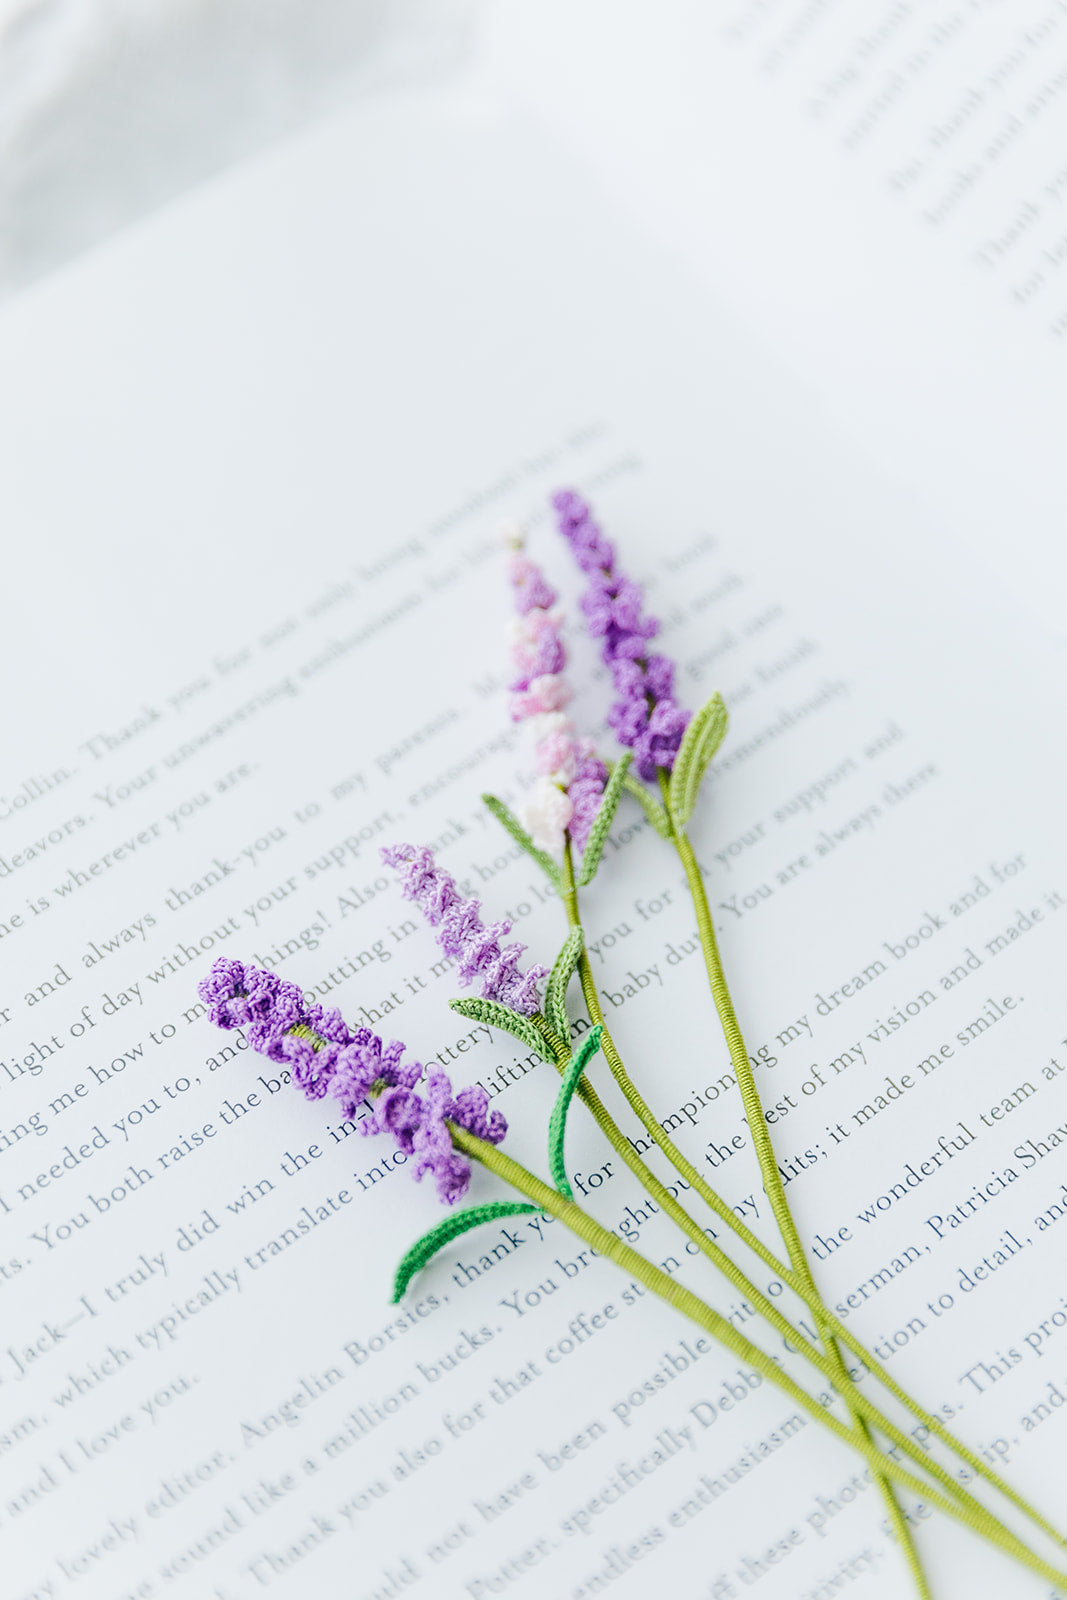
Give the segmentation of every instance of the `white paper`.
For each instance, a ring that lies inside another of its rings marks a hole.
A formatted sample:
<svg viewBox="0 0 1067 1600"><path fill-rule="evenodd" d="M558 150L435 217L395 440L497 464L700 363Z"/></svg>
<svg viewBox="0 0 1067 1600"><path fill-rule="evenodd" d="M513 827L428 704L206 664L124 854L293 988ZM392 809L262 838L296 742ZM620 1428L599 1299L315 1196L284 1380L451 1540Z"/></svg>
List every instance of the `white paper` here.
<svg viewBox="0 0 1067 1600"><path fill-rule="evenodd" d="M4 1298L0 1520L6 1586L14 1596L440 1596L637 1594L806 1596L909 1592L860 1461L794 1415L793 1405L552 1225L470 1234L426 1271L399 1309L386 1304L396 1259L441 1213L383 1146L348 1134L200 1016L194 985L217 953L263 961L495 1095L512 1124L507 1148L540 1173L555 1078L448 1011L439 952L378 861L377 846L399 838L439 845L441 862L549 961L565 932L559 910L477 801L484 788L516 800L530 777L531 754L506 716L499 518L518 515L577 618L577 583L546 510L552 487L581 486L647 591L690 704L722 688L733 726L694 828L737 1001L803 1237L822 1242L818 1281L900 1378L1057 1517L1062 1360L1063 1042L1057 663L1036 626L963 568L915 492L856 457L741 328L632 234L531 128L431 101L355 114L208 188L22 299L0 327L8 710L0 841L5 988L0 1000L0 1275ZM621 813L585 912L606 1018L657 1112L770 1243L775 1240L699 968L677 865L632 810ZM576 1113L567 1158L594 1212L744 1323L736 1297L687 1256ZM938 1597L1048 1593L1048 1588L936 1517L917 1534ZM572 660L585 725L602 725L609 689L575 627Z"/></svg>
<svg viewBox="0 0 1067 1600"><path fill-rule="evenodd" d="M1060 535L1065 513L1058 462L1067 396L1064 356L1063 157L1067 132L1067 16L1058 0L809 3L805 0L744 0L716 8L675 0L658 7L653 27L644 6L587 0L581 5L494 8L491 80L524 97L570 150L579 151L640 228L662 240L811 391L813 401L884 470L918 483L964 563L980 562L1062 634Z"/></svg>

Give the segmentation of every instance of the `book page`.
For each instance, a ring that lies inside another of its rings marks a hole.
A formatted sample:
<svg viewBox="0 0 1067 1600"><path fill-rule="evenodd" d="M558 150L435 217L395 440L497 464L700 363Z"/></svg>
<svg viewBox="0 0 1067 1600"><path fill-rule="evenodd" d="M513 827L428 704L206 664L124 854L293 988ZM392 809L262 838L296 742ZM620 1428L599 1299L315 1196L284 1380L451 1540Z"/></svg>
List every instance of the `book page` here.
<svg viewBox="0 0 1067 1600"><path fill-rule="evenodd" d="M650 28L644 6L587 0L579 6L495 8L492 80L521 95L591 167L639 227L666 243L811 391L813 401L884 470L918 482L965 563L979 562L1061 630L1050 563L1061 573L1059 532L1067 512L1058 462L1066 401L1063 175L1067 112L1067 17L1057 0L941 0L921 5L875 0L812 4L807 0L743 0L717 7L667 0Z"/></svg>
<svg viewBox="0 0 1067 1600"><path fill-rule="evenodd" d="M770 1384L540 1213L467 1235L435 1259L397 1307L387 1303L398 1257L443 1214L393 1149L283 1084L278 1067L208 1025L195 986L219 954L264 965L491 1097L511 1124L506 1149L540 1174L557 1079L510 1038L447 1010L456 979L378 855L388 842L430 843L459 882L549 965L566 932L558 903L478 800L485 789L517 804L531 781L532 754L506 713L506 586L496 524L518 516L577 622L577 583L546 506L565 483L588 494L657 613L690 705L722 689L733 721L692 828L787 1191L828 1300L896 1375L1056 1520L1067 1349L1059 1231L1066 1215L1062 908L1067 887L1057 803L1057 664L1037 625L962 566L914 491L858 458L736 322L637 238L531 127L432 99L357 112L213 184L22 298L0 322L8 737L0 811L0 1291L0 1558L13 1597L128 1597L622 1595L901 1596L908 1581L864 1465ZM780 1250L700 965L677 861L626 801L584 903L589 948L608 1024L663 1124L765 1242ZM605 1225L707 1298L799 1377L804 1368L650 1206L576 1106L566 1148L576 1192ZM937 1597L1047 1594L1048 1586L906 1498ZM576 624L571 633L577 720L602 735L610 687ZM627 1111L600 1061L590 1074L621 1120ZM477 1174L474 1202L501 1191Z"/></svg>
<svg viewBox="0 0 1067 1600"><path fill-rule="evenodd" d="M1067 245L1062 208L1067 179L1062 150L1067 84L1067 14L1059 3L947 5L921 9L892 4L866 7L861 18L832 6L819 19L800 5L769 7L757 2L739 6L723 35L766 80L777 80L786 97L847 157L855 157L872 190L905 199L909 215L938 238L963 271L976 271L1013 309L1023 311L1035 337L1057 343L1067 337Z"/></svg>

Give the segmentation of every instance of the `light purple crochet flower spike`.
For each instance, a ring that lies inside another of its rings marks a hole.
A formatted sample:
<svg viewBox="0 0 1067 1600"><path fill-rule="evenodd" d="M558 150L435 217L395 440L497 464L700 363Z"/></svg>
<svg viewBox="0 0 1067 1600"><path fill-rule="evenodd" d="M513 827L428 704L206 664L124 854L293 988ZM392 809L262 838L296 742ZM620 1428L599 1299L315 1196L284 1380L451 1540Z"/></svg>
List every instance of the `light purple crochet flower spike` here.
<svg viewBox="0 0 1067 1600"><path fill-rule="evenodd" d="M479 900L462 897L452 877L436 864L431 849L401 844L380 849L381 859L399 873L404 895L416 903L436 932L438 943L446 955L459 958L458 977L465 984L481 979L481 995L527 1017L536 1013L542 1005L538 984L549 972L544 966L534 966L524 973L516 965L526 946L519 944L501 947L501 942L511 931L511 923L504 921L487 926L481 922Z"/></svg>
<svg viewBox="0 0 1067 1600"><path fill-rule="evenodd" d="M506 1123L500 1112L488 1110L489 1095L476 1085L454 1093L447 1075L436 1069L427 1075L425 1098L415 1090L423 1071L418 1063L402 1064L404 1046L396 1040L387 1045L365 1027L350 1030L338 1011L307 1001L299 989L270 971L220 957L197 989L213 1023L224 1028L244 1027L249 1044L275 1062L290 1066L293 1081L309 1099L335 1096L346 1119L354 1117L361 1102L368 1101L370 1112L360 1123L361 1134L389 1133L405 1156L415 1158L412 1173L416 1179L431 1173L441 1200L452 1205L466 1193L470 1179L470 1162L454 1148L447 1124L456 1125L495 1145L506 1135Z"/></svg>
<svg viewBox="0 0 1067 1600"><path fill-rule="evenodd" d="M634 749L635 767L646 781L655 778L658 767L670 772L692 714L673 700L674 664L665 656L651 652L648 643L660 629L657 620L642 615L642 589L617 569L615 548L602 534L587 503L574 490L561 490L552 497L560 528L590 584L580 603L591 635L601 641L602 658L609 668L619 698L607 717L621 743Z"/></svg>
<svg viewBox="0 0 1067 1600"><path fill-rule="evenodd" d="M584 848L608 778L607 766L597 758L592 741L579 739L572 722L562 713L572 694L562 674L567 659L560 631L563 616L555 606L557 596L539 569L524 553L525 538L520 524L508 522L501 532L511 552L509 571L519 615L512 621L511 654L518 676L512 684L511 714L514 721L528 721L538 736L537 757L538 781L530 800L520 809L520 819L539 848L558 854L563 849L565 829L581 852Z"/></svg>

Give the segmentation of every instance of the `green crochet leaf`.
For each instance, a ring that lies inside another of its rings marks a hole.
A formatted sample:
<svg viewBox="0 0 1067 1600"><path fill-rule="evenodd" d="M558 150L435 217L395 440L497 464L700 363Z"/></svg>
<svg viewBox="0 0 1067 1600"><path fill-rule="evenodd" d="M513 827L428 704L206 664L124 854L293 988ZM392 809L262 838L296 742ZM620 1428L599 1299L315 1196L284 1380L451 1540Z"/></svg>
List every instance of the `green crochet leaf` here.
<svg viewBox="0 0 1067 1600"><path fill-rule="evenodd" d="M559 868L551 856L536 846L530 836L507 806L495 796L488 794L482 794L482 801L511 836L537 864L548 879L558 889L560 885L560 873Z"/></svg>
<svg viewBox="0 0 1067 1600"><path fill-rule="evenodd" d="M728 724L728 712L720 694L716 692L696 714L688 726L672 770L669 792L671 810L676 827L684 827L692 815L700 785L709 764L724 738Z"/></svg>
<svg viewBox="0 0 1067 1600"><path fill-rule="evenodd" d="M579 1049L568 1064L550 1120L549 1129L549 1165L552 1178L559 1192L567 1199L573 1199L573 1191L566 1173L564 1146L566 1122L570 1104L589 1061L599 1048L602 1031L601 1025L596 1024L585 1037Z"/></svg>
<svg viewBox="0 0 1067 1600"><path fill-rule="evenodd" d="M670 821L665 810L651 795L642 783L628 772L623 781L623 787L631 796L637 800L650 824L662 837L669 839L671 835Z"/></svg>
<svg viewBox="0 0 1067 1600"><path fill-rule="evenodd" d="M626 752L614 766L609 777L600 806L594 819L578 870L577 881L579 886L586 886L595 876L618 804L620 795L632 758L631 752Z"/></svg>
<svg viewBox="0 0 1067 1600"><path fill-rule="evenodd" d="M397 1268L391 1301L394 1305L400 1301L413 1277L424 1268L431 1258L455 1238L470 1230L503 1217L533 1212L537 1209L533 1204L508 1201L496 1201L452 1213L422 1236L403 1256Z"/></svg>
<svg viewBox="0 0 1067 1600"><path fill-rule="evenodd" d="M583 945L583 932L581 928L573 928L569 934L560 951L548 980L545 997L545 1014L549 1023L561 1040L567 1042L570 1037L570 1027L566 1007L566 993L569 982L579 959Z"/></svg>
<svg viewBox="0 0 1067 1600"><path fill-rule="evenodd" d="M469 999L453 999L449 1001L450 1008L463 1016L509 1033L540 1055L542 1059L554 1064L547 1042L530 1019L492 1000L480 997Z"/></svg>

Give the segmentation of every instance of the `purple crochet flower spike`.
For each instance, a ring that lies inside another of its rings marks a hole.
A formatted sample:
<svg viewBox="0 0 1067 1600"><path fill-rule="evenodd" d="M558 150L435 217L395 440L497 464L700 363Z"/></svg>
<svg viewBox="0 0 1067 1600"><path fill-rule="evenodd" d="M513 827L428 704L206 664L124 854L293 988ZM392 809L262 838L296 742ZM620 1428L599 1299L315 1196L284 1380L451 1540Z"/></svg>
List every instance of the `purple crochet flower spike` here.
<svg viewBox="0 0 1067 1600"><path fill-rule="evenodd" d="M561 711L572 696L563 674L566 654L561 635L562 614L554 607L557 596L537 566L524 554L525 536L519 523L507 523L501 533L511 552L509 569L518 615L512 622L511 657L519 675L512 685L511 714L514 721L528 721L538 735L537 758L538 780L530 799L520 810L520 819L538 847L556 854L562 853L567 831L579 851L584 850L608 777L608 769L596 756L592 741L578 738L574 725Z"/></svg>
<svg viewBox="0 0 1067 1600"><path fill-rule="evenodd" d="M466 985L480 978L482 996L529 1017L541 1009L539 981L548 975L548 968L536 965L523 974L516 964L526 946L517 944L501 948L500 942L511 932L511 923L504 921L485 927L480 918L480 901L462 897L452 877L436 865L431 849L404 844L381 849L381 859L399 873L404 895L415 902L437 934L438 943L447 955L460 958L459 977Z"/></svg>
<svg viewBox="0 0 1067 1600"><path fill-rule="evenodd" d="M338 1099L344 1118L353 1118L361 1102L371 1100L371 1112L360 1124L361 1134L389 1133L405 1156L414 1157L413 1177L432 1174L441 1201L452 1205L466 1193L470 1180L470 1162L453 1145L448 1123L461 1127L492 1144L499 1144L507 1132L503 1114L489 1108L489 1095L479 1086L466 1087L454 1095L447 1075L436 1069L427 1076L425 1098L416 1091L423 1067L402 1062L404 1046L396 1040L387 1045L363 1026L351 1031L338 1012L307 1001L299 989L268 971L220 957L197 989L213 1023L225 1028L243 1027L254 1049L291 1068L293 1081L310 1100L329 1094Z"/></svg>
<svg viewBox="0 0 1067 1600"><path fill-rule="evenodd" d="M594 521L589 505L573 490L561 490L552 497L560 528L590 584L580 603L591 635L601 641L602 658L611 672L618 698L607 718L622 744L633 748L636 769L644 780L654 780L658 767L670 772L692 714L673 700L674 664L665 656L651 652L647 646L660 628L656 620L642 615L642 594L639 586L616 569L616 551Z"/></svg>

